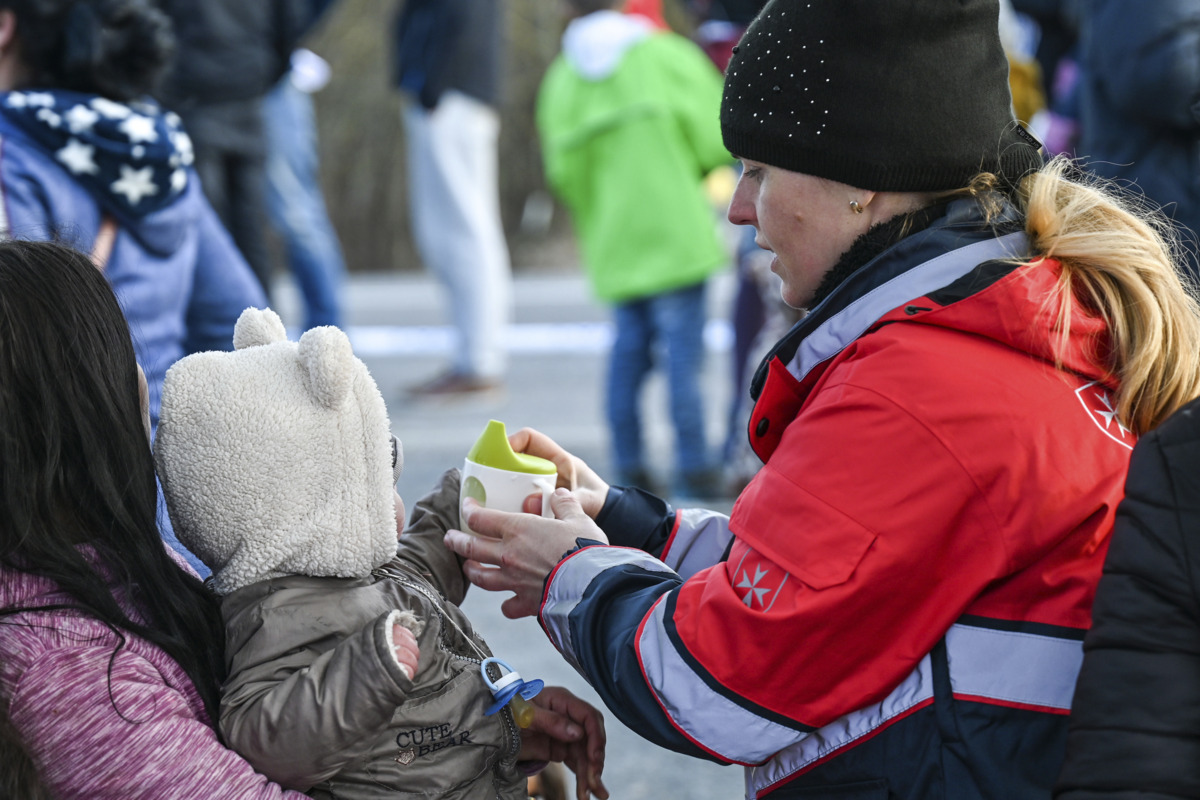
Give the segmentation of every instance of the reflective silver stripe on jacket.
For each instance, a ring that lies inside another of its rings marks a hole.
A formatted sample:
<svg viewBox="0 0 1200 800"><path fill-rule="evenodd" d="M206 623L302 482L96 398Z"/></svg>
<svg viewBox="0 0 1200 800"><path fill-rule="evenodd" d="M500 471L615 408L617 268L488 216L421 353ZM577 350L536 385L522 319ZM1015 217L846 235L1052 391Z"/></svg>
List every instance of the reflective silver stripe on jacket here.
<svg viewBox="0 0 1200 800"><path fill-rule="evenodd" d="M1024 232L1018 231L998 238L981 241L948 252L915 266L860 297L812 331L800 344L788 368L797 379L801 379L817 365L835 355L858 338L880 318L904 303L945 287L987 261L1018 257L1028 253L1028 241Z"/></svg>
<svg viewBox="0 0 1200 800"><path fill-rule="evenodd" d="M725 514L700 508L677 509L676 529L661 560L685 579L706 568L720 562L733 537L729 529L729 518Z"/></svg>
<svg viewBox="0 0 1200 800"><path fill-rule="evenodd" d="M621 547L588 547L570 556L560 563L552 575L545 600L540 611L541 620L551 641L573 667L587 678L578 661L574 644L570 639L569 617L578 605L591 581L600 573L609 568L629 565L650 571L674 574L664 563L640 550Z"/></svg>
<svg viewBox="0 0 1200 800"><path fill-rule="evenodd" d="M956 696L998 704L1068 711L1083 655L1081 641L1036 634L1020 633L957 624L950 627L945 637L952 690ZM877 704L846 715L784 748L766 763L746 770L746 798L753 798L767 788L782 781L840 749L845 748L899 716L919 702L933 697L930 655L925 657L899 687ZM738 737L729 735L731 743Z"/></svg>
<svg viewBox="0 0 1200 800"><path fill-rule="evenodd" d="M701 747L729 761L745 764L759 763L792 744L805 733L756 714L710 688L687 664L668 637L663 620L666 604L663 598L656 603L637 643L639 660L652 690L671 721L684 735Z"/></svg>
<svg viewBox="0 0 1200 800"><path fill-rule="evenodd" d="M954 624L946 635L952 690L956 696L976 697L993 701L1069 711L1083 656L1081 641L1026 633L1005 631Z"/></svg>

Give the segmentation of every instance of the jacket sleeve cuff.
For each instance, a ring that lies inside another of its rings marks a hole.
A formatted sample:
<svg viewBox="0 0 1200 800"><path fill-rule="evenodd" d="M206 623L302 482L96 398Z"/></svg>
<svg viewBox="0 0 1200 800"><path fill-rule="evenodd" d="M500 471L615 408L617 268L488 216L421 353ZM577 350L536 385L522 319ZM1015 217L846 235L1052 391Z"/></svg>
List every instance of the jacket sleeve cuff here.
<svg viewBox="0 0 1200 800"><path fill-rule="evenodd" d="M379 651L380 661L389 675L406 694L410 692L413 687L412 681L414 676L408 674L408 668L400 663L395 653L395 644L393 636L393 627L398 624L406 627L402 621L402 612L398 609L394 609L387 614L379 618L376 624L375 637L376 646Z"/></svg>
<svg viewBox="0 0 1200 800"><path fill-rule="evenodd" d="M675 510L666 501L640 489L614 486L609 489L604 505L594 520L614 545L636 548L657 556L661 553L674 528Z"/></svg>

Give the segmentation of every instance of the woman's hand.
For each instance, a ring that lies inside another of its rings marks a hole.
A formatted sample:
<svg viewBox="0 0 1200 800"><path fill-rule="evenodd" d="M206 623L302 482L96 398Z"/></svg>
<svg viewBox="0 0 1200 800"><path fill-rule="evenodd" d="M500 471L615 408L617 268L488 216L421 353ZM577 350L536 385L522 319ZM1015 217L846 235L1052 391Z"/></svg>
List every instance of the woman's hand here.
<svg viewBox="0 0 1200 800"><path fill-rule="evenodd" d="M573 492L584 512L594 519L604 505L609 487L584 461L571 454L546 435L531 428L524 428L508 436L509 442L514 451L546 459L555 464L558 473L557 486ZM541 514L541 498L533 494L526 502L524 511L535 514Z"/></svg>
<svg viewBox="0 0 1200 800"><path fill-rule="evenodd" d="M519 758L526 761L556 761L565 763L576 775L576 800L586 800L593 795L604 800L609 794L601 779L605 756L606 737L602 713L563 687L546 687L530 701L536 711L530 727L522 731L522 745Z"/></svg>
<svg viewBox="0 0 1200 800"><path fill-rule="evenodd" d="M445 546L465 559L463 570L473 584L490 591L511 591L516 595L504 601L501 607L504 614L510 618L536 615L540 606L545 579L568 551L575 549L578 537L607 543L607 537L581 507L575 496L564 488L557 488L551 498L554 520L526 513L509 513L483 507L469 497L464 503L463 521L475 534L450 529L444 537Z"/></svg>

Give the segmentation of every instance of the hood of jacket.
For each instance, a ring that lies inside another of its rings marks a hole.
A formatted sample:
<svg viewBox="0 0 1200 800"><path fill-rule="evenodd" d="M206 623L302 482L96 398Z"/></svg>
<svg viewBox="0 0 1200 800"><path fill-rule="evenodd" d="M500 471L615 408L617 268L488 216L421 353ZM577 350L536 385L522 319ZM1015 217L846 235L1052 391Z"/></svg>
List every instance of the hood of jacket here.
<svg viewBox="0 0 1200 800"><path fill-rule="evenodd" d="M91 94L59 90L37 90L0 93L0 116L10 132L15 130L33 148L39 150L93 196L98 204L124 227L129 228L154 252L171 252L178 239L178 226L170 213L163 214L184 195L192 178L193 148L178 116L147 100L124 104Z"/></svg>
<svg viewBox="0 0 1200 800"><path fill-rule="evenodd" d="M592 13L572 20L568 25L563 35L562 46L563 55L568 64L587 80L598 81L605 79L615 71L628 50L639 42L653 34L655 30L653 24L644 17L606 10Z"/></svg>
<svg viewBox="0 0 1200 800"><path fill-rule="evenodd" d="M395 555L397 538L394 490L400 464L399 443L392 439L384 400L364 364L353 355L348 338L336 327L311 328L296 342L288 342L282 321L273 311L250 308L243 312L234 330L234 352L201 352L181 358L167 372L154 451L167 504L178 539L212 569L212 587L221 596L258 581L290 575L362 578Z"/></svg>

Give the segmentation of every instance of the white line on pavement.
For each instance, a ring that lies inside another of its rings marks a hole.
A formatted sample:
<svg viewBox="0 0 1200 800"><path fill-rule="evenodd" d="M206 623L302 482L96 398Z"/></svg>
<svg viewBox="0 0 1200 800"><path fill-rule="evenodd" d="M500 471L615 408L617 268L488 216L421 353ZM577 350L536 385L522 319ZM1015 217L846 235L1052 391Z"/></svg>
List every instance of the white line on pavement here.
<svg viewBox="0 0 1200 800"><path fill-rule="evenodd" d="M529 323L508 325L503 338L510 354L605 353L612 342L612 326L610 322L590 322L586 323ZM346 331L357 356L384 356L444 354L452 352L454 345L454 331L448 326L366 326L347 326ZM733 330L727 320L708 320L704 333L706 348L711 352L724 352L731 347ZM291 337L296 338L300 332L292 330Z"/></svg>

